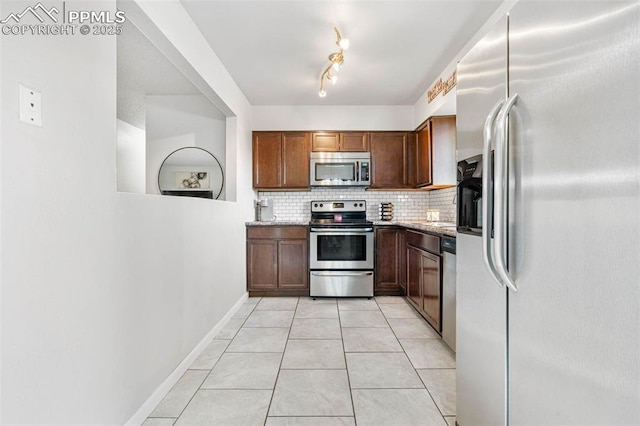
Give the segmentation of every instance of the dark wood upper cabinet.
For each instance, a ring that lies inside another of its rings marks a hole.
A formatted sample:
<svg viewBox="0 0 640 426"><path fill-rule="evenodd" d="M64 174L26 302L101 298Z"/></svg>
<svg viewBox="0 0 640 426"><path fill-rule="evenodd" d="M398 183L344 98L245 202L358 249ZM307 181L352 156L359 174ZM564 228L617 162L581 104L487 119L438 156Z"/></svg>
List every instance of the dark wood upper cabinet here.
<svg viewBox="0 0 640 426"><path fill-rule="evenodd" d="M340 151L349 152L365 152L369 151L369 133L363 132L344 132L340 134Z"/></svg>
<svg viewBox="0 0 640 426"><path fill-rule="evenodd" d="M310 132L253 132L253 187L257 189L309 189L309 166Z"/></svg>
<svg viewBox="0 0 640 426"><path fill-rule="evenodd" d="M369 150L369 133L365 132L316 132L312 134L311 150L315 152L365 152Z"/></svg>
<svg viewBox="0 0 640 426"><path fill-rule="evenodd" d="M456 185L456 116L437 116L430 118L418 128L417 135L416 182L416 187L427 187L434 189L451 187Z"/></svg>
<svg viewBox="0 0 640 426"><path fill-rule="evenodd" d="M254 188L277 188L281 186L282 150L282 136L281 132L254 132L253 137L253 184Z"/></svg>
<svg viewBox="0 0 640 426"><path fill-rule="evenodd" d="M416 186L420 187L430 185L432 181L431 167L432 163L431 152L432 154L431 145L431 121L428 121L426 127L417 133L416 160Z"/></svg>
<svg viewBox="0 0 640 426"><path fill-rule="evenodd" d="M382 188L389 189L395 189L410 188L415 180L412 176L411 170L410 159L413 158L415 150L415 134L410 132L374 132L370 134L370 144L372 163L372 170L371 189L378 189Z"/></svg>
<svg viewBox="0 0 640 426"><path fill-rule="evenodd" d="M339 145L339 133L333 132L317 132L312 134L312 145L311 150L315 152L336 152L340 150Z"/></svg>
<svg viewBox="0 0 640 426"><path fill-rule="evenodd" d="M456 163L455 154L456 132L456 116L430 117L416 132L392 132L386 131L364 132L349 131L345 132L309 132L283 131L279 132L259 131L253 133L253 185L255 189L272 190L304 190L310 188L309 179L309 155L310 151L321 152L371 152L371 182L370 189L401 190L420 188L433 189L456 186Z"/></svg>
<svg viewBox="0 0 640 426"><path fill-rule="evenodd" d="M283 159L282 174L282 188L309 188L309 133L303 132L284 132L282 135L282 155Z"/></svg>

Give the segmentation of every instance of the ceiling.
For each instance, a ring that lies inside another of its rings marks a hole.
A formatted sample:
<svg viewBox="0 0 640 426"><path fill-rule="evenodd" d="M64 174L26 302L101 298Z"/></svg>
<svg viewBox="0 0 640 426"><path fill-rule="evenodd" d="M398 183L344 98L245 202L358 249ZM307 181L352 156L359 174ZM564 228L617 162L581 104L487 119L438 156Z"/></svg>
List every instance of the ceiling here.
<svg viewBox="0 0 640 426"><path fill-rule="evenodd" d="M127 20L122 25L124 30L117 38L117 112L118 118L141 129L145 129L145 97L160 95L203 95L175 65L132 23ZM208 105L202 106L202 110L206 110L208 115L221 119L225 118L224 114L207 101Z"/></svg>
<svg viewBox="0 0 640 426"><path fill-rule="evenodd" d="M307 0L282 1L270 0L180 0L185 8L252 105L412 105L429 87L502 2L485 0L375 0L371 1ZM318 97L320 74L329 63L327 56L338 49L333 26L337 26L343 37L350 39L350 47L345 52L345 62L336 85L326 84L327 97Z"/></svg>

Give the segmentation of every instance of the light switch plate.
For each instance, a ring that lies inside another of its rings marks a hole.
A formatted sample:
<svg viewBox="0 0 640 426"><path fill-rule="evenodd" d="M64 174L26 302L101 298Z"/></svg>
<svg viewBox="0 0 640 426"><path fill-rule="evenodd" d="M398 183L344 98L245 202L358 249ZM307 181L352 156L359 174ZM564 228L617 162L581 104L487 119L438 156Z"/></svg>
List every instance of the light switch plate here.
<svg viewBox="0 0 640 426"><path fill-rule="evenodd" d="M19 87L19 112L20 120L29 124L40 127L42 126L42 106L41 93L20 84Z"/></svg>

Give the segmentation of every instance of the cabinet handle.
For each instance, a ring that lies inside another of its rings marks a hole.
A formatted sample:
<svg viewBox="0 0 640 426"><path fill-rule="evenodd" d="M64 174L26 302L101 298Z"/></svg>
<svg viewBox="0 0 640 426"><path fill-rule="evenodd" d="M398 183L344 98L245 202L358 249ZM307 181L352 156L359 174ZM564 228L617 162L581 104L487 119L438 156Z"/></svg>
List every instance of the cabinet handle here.
<svg viewBox="0 0 640 426"><path fill-rule="evenodd" d="M373 272L350 272L352 273L346 272L313 272L310 274L314 276L329 277L342 277L365 276L369 276L373 275Z"/></svg>
<svg viewBox="0 0 640 426"><path fill-rule="evenodd" d="M487 269L499 286L504 286L496 270L493 255L493 250L492 229L494 210L494 193L493 164L491 160L493 132L496 118L505 101L501 100L496 103L487 116L484 126L483 135L482 180L482 237L483 259Z"/></svg>
<svg viewBox="0 0 640 426"><path fill-rule="evenodd" d="M503 283L515 293L518 289L507 269L507 260L506 255L508 243L508 210L507 195L509 180L509 166L507 135L507 122L509 114L517 99L518 95L514 93L505 103L501 109L496 120L497 125L496 132L495 187L495 205L494 209L495 217L495 230L494 255L496 271Z"/></svg>

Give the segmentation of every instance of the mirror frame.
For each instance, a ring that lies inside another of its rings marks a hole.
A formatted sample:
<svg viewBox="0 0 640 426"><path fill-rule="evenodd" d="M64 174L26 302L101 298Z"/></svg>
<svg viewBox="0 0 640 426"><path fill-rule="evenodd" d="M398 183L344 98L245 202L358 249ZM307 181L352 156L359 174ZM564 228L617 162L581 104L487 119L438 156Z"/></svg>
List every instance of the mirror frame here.
<svg viewBox="0 0 640 426"><path fill-rule="evenodd" d="M177 194L165 194L163 190L160 185L160 174L163 167L166 161L174 154L179 151L186 149L197 149L203 151L211 156L215 161L220 169L221 174L222 178L220 189L218 193L212 199L218 200L224 188L225 182L225 174L221 164L217 158L209 151L203 148L190 146L186 146L177 149L173 151L165 157L158 170L157 177L157 182L158 188L160 195L179 196L191 196L184 194L178 194L178 192L183 192L178 189L174 190L164 190L167 191L173 191ZM207 197L193 197L196 198L209 198ZM213 196L213 189L211 192Z"/></svg>

